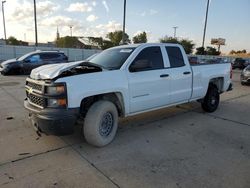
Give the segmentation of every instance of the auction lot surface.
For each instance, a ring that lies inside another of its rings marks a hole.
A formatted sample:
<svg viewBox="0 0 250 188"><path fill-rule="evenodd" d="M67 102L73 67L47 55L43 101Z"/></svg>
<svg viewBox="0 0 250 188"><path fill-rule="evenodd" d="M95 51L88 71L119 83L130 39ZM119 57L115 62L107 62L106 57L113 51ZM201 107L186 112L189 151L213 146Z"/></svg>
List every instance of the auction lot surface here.
<svg viewBox="0 0 250 188"><path fill-rule="evenodd" d="M198 188L205 187L250 188L250 86L241 86L239 80L240 72L236 70L234 74L234 90L221 96L222 101L218 110L214 114L202 113L199 103L192 103L153 112L121 120L119 130L114 142L103 148L95 148L86 144L80 133L80 128L76 127L75 134L65 137L45 136L39 137L35 132L29 122L27 112L23 107L25 76L0 76L0 187L108 187L157 187L178 188L183 187Z"/></svg>

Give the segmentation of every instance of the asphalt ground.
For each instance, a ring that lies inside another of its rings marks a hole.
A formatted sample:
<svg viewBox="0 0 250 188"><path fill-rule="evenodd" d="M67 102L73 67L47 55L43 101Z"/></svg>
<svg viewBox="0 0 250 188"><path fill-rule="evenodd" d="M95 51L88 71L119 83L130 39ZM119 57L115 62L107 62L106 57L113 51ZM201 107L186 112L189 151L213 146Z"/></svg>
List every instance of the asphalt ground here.
<svg viewBox="0 0 250 188"><path fill-rule="evenodd" d="M61 137L43 135L39 137L35 132L28 119L28 114L23 105L25 94L24 86L25 82L25 76L0 76L0 187L78 187L88 187L92 188L105 187L109 188L114 187L157 187L178 188L182 187L197 188L205 187L212 188L250 188L250 86L241 86L239 80L240 72L236 70L233 77L234 90L221 95L221 101L219 109L215 112L210 114L202 111L199 103L195 102L152 112L120 120L120 124L116 138L111 144L103 148L96 148L87 144L81 135L79 126L77 126L73 135Z"/></svg>

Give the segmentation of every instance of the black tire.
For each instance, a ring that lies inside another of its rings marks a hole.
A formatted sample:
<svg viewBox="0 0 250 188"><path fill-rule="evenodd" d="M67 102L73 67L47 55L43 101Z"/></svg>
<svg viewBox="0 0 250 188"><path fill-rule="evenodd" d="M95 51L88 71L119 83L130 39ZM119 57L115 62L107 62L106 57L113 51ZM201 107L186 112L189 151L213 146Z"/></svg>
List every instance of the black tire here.
<svg viewBox="0 0 250 188"><path fill-rule="evenodd" d="M220 100L220 96L217 88L215 85L209 85L209 87L206 95L201 104L202 107L204 111L209 112L209 113L213 112L218 108Z"/></svg>
<svg viewBox="0 0 250 188"><path fill-rule="evenodd" d="M241 85L247 85L243 82L241 82Z"/></svg>
<svg viewBox="0 0 250 188"><path fill-rule="evenodd" d="M87 142L92 145L98 147L102 147L112 142L116 134L118 126L118 114L116 106L111 102L109 101L102 100L95 102L90 108L87 113L84 122L83 129L83 134Z"/></svg>

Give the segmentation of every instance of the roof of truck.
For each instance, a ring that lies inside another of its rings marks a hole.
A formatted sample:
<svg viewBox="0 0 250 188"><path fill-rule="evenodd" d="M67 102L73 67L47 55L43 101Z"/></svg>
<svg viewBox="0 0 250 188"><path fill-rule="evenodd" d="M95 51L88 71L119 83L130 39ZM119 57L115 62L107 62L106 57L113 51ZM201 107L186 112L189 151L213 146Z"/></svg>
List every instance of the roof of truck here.
<svg viewBox="0 0 250 188"><path fill-rule="evenodd" d="M168 43L140 43L138 44L134 44L122 45L114 47L112 48L136 48L140 46L145 46L160 45L166 45L167 44L173 46L177 46L180 44Z"/></svg>

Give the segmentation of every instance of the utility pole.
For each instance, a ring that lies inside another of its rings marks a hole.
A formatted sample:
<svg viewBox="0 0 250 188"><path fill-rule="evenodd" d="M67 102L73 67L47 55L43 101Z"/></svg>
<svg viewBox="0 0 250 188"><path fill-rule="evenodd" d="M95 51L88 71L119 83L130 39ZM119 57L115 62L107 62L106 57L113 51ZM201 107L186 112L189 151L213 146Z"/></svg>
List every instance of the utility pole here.
<svg viewBox="0 0 250 188"><path fill-rule="evenodd" d="M126 16L126 0L124 0L124 8L123 21L123 30L122 43L125 44L125 30Z"/></svg>
<svg viewBox="0 0 250 188"><path fill-rule="evenodd" d="M173 27L174 29L174 38L176 38L176 31L178 27L177 26Z"/></svg>
<svg viewBox="0 0 250 188"><path fill-rule="evenodd" d="M37 23L36 10L36 0L34 0L34 14L35 28L35 46L38 46L38 42L37 29Z"/></svg>
<svg viewBox="0 0 250 188"><path fill-rule="evenodd" d="M4 1L6 0L2 1L2 7L3 21L4 31L5 43L7 39L6 36L6 31L5 20L4 7L4 3L6 3L6 1Z"/></svg>
<svg viewBox="0 0 250 188"><path fill-rule="evenodd" d="M205 22L203 35L202 46L204 48L205 39L206 31L207 24L208 12L210 1L211 0L207 0L207 4L206 13Z"/></svg>
<svg viewBox="0 0 250 188"><path fill-rule="evenodd" d="M70 34L72 38L72 27L74 26L70 25L69 28L70 26Z"/></svg>

